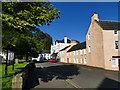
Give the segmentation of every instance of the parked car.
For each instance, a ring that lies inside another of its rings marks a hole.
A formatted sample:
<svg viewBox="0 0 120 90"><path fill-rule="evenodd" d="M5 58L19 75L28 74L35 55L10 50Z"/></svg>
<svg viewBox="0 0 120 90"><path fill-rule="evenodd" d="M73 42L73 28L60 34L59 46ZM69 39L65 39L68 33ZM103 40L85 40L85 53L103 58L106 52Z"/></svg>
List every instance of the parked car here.
<svg viewBox="0 0 120 90"><path fill-rule="evenodd" d="M48 62L58 62L54 59L48 59Z"/></svg>

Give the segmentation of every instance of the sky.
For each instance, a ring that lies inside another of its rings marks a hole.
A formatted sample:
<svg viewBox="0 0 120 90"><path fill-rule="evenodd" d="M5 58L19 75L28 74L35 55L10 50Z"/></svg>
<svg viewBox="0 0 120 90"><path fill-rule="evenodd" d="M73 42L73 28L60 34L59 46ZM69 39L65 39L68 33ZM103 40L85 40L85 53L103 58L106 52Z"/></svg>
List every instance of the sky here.
<svg viewBox="0 0 120 90"><path fill-rule="evenodd" d="M65 35L70 39L75 40L82 42L86 40L86 34L88 30L88 28L91 22L91 17L94 11L95 12L98 14L98 18L101 20L107 20L118 21L118 3L116 2L85 2L52 2L51 5L52 3L57 10L58 8L61 13L60 15L60 19L55 19L50 25L50 26L45 25L47 26L40 27L40 30L46 33L50 34L53 39L53 41L56 40L61 40L63 39Z"/></svg>

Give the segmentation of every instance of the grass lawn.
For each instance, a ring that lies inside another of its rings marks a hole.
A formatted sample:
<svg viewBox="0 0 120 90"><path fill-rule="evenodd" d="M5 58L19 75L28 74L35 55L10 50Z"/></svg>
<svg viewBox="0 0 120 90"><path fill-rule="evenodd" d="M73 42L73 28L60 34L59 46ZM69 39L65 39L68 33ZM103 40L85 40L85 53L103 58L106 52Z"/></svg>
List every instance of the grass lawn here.
<svg viewBox="0 0 120 90"><path fill-rule="evenodd" d="M12 71L12 65L8 66L8 75L5 75L5 64L2 64L2 87L3 89L7 88L12 89L12 80L15 75L21 71L22 71L22 70L28 63L27 64L21 63L17 64L14 64L14 71Z"/></svg>

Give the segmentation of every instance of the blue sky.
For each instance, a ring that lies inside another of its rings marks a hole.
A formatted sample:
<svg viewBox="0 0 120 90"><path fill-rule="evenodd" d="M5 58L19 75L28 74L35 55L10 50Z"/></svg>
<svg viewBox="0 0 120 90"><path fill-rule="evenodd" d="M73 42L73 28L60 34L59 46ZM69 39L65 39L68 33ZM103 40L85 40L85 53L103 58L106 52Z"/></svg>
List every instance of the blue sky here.
<svg viewBox="0 0 120 90"><path fill-rule="evenodd" d="M86 34L91 21L91 14L92 16L93 12L96 12L98 14L98 18L101 20L108 20L117 21L118 19L118 3L116 2L95 2L97 3L93 2L54 2L50 3L53 4L55 8L59 9L61 11L60 18L61 19L56 19L52 22L50 26L46 26L40 27L40 30L46 33L50 34L53 39L53 41L56 40L60 40L64 38L64 34L65 35L70 39L77 40L81 42L85 41L86 39Z"/></svg>

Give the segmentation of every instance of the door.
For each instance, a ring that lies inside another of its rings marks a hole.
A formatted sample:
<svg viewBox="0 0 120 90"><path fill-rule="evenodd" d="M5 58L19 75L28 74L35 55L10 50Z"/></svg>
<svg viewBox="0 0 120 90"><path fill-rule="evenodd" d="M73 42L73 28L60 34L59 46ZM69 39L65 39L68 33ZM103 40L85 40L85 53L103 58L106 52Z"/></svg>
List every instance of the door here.
<svg viewBox="0 0 120 90"><path fill-rule="evenodd" d="M67 63L69 63L69 58L67 58Z"/></svg>
<svg viewBox="0 0 120 90"><path fill-rule="evenodd" d="M120 59L118 59L119 64L118 62L119 66L119 72L120 70Z"/></svg>

